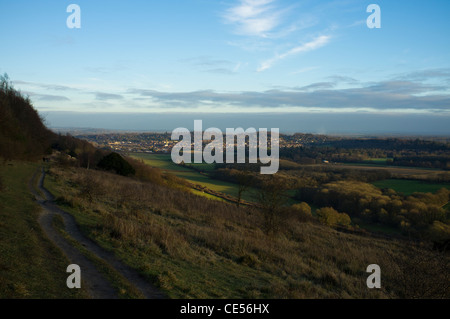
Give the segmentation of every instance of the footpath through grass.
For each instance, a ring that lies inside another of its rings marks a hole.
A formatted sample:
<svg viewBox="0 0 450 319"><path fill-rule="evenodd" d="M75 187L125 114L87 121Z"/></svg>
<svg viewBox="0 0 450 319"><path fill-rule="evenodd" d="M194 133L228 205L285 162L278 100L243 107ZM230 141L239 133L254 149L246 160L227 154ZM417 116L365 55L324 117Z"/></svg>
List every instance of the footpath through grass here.
<svg viewBox="0 0 450 319"><path fill-rule="evenodd" d="M8 162L7 164L0 164L0 176L3 187L0 191L0 298L43 298L47 299L58 298L88 298L87 294L81 289L69 289L66 285L67 276L66 269L70 262L47 238L41 229L37 220L40 212L40 208L29 191L28 184L34 173L39 167L37 163Z"/></svg>

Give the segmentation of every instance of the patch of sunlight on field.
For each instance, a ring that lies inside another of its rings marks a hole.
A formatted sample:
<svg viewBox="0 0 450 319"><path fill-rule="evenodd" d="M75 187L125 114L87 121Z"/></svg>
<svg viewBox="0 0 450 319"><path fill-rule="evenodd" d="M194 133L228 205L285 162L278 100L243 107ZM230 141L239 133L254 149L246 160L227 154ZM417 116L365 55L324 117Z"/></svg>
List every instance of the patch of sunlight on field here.
<svg viewBox="0 0 450 319"><path fill-rule="evenodd" d="M191 191L193 194L201 196L212 200L216 200L220 201L227 202L227 201L221 198L210 194L204 193L204 192L193 189Z"/></svg>
<svg viewBox="0 0 450 319"><path fill-rule="evenodd" d="M212 190L225 193L232 195L237 195L237 185L218 180L213 179L207 176L206 176L194 171L190 170L186 172L182 171L177 172L173 172L175 175L188 181L192 183L201 185L206 187Z"/></svg>
<svg viewBox="0 0 450 319"><path fill-rule="evenodd" d="M180 171L190 171L190 169L177 165L176 164L172 162L171 155L169 154L153 154L137 153L133 153L129 156L136 159L140 159L144 161L144 163L150 166L165 170Z"/></svg>
<svg viewBox="0 0 450 319"><path fill-rule="evenodd" d="M193 184L197 184L212 190L236 197L238 192L238 185L231 183L214 179L191 169L180 166L173 163L170 154L154 154L134 153L130 156L138 159L142 159L147 165L169 171L176 176L184 179ZM242 199L249 201L254 201L254 197L250 191L243 192ZM208 165L211 169L211 164L195 164L204 166Z"/></svg>

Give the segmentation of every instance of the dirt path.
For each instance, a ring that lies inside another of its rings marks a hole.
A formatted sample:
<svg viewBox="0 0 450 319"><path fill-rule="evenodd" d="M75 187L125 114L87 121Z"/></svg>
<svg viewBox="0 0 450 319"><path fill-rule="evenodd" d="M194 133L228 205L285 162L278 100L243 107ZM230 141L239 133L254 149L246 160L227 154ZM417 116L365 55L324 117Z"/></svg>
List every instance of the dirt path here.
<svg viewBox="0 0 450 319"><path fill-rule="evenodd" d="M38 221L47 235L66 255L71 263L78 264L81 269L81 275L83 282L92 298L113 299L118 297L117 292L105 278L97 269L95 265L64 239L52 226L53 216L58 215L63 218L66 232L74 239L98 257L102 259L110 265L121 274L148 299L160 299L165 297L162 293L150 284L135 270L119 261L112 253L105 250L81 233L72 215L59 208L54 202L54 196L42 185L45 177L45 171L43 168L41 174L37 187L44 197L44 199L30 182L30 187L38 202L44 210Z"/></svg>

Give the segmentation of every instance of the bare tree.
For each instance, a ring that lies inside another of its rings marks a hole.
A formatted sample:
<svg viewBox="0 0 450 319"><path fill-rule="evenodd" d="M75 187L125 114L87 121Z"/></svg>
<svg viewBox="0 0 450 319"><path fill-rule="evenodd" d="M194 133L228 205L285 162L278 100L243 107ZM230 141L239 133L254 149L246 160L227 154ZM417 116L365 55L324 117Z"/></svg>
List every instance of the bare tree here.
<svg viewBox="0 0 450 319"><path fill-rule="evenodd" d="M263 181L261 186L259 190L256 195L256 198L259 204L260 204L261 210L264 216L264 230L268 235L272 235L276 233L279 229L280 213L282 212L282 208L287 199L286 192L286 186L282 179L278 178L274 176L270 176L267 180Z"/></svg>
<svg viewBox="0 0 450 319"><path fill-rule="evenodd" d="M236 177L236 179L238 183L238 194L237 207L240 207L240 205L242 198L242 194L246 191L247 191L251 184L252 177L248 174L241 172L243 173L239 173Z"/></svg>

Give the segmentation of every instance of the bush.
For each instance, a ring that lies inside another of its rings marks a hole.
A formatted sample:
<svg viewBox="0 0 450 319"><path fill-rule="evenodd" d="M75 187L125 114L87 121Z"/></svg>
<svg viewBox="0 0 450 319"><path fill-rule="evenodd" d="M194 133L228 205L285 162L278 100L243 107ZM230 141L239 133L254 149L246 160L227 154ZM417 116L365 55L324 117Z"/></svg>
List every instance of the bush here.
<svg viewBox="0 0 450 319"><path fill-rule="evenodd" d="M81 191L81 193L82 197L86 198L91 202L93 202L96 197L101 195L102 193L103 188L101 184L98 179L91 175L86 174L82 177L79 180Z"/></svg>
<svg viewBox="0 0 450 319"><path fill-rule="evenodd" d="M141 160L135 159L127 156L126 160L133 168L135 170L135 174L134 175L139 179L145 181L151 182L159 185L163 185L164 183L163 173L161 169L154 168L146 164Z"/></svg>
<svg viewBox="0 0 450 319"><path fill-rule="evenodd" d="M348 226L351 224L351 220L349 216L348 215L344 213L340 213L333 208L331 207L326 207L317 210L317 214L320 222L331 227L342 226Z"/></svg>
<svg viewBox="0 0 450 319"><path fill-rule="evenodd" d="M118 153L112 152L112 153L102 158L98 164L98 167L105 170L109 171L113 171L120 175L125 176L134 175L135 173L135 169L124 159Z"/></svg>
<svg viewBox="0 0 450 319"><path fill-rule="evenodd" d="M444 223L435 220L431 226L430 225L427 232L429 237L433 243L434 248L439 249L445 250L449 248L450 244L450 226Z"/></svg>
<svg viewBox="0 0 450 319"><path fill-rule="evenodd" d="M311 207L305 202L300 202L302 203L292 205L291 207L294 211L295 213L298 217L300 221L307 221L311 219L312 217Z"/></svg>

